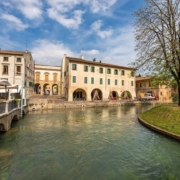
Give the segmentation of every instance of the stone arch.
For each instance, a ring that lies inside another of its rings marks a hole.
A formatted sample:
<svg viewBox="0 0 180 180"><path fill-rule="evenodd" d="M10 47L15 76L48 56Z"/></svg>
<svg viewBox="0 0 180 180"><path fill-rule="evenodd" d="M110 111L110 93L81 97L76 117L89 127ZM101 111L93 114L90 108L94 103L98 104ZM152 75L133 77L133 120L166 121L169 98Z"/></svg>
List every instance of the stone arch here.
<svg viewBox="0 0 180 180"><path fill-rule="evenodd" d="M74 102L76 100L86 100L87 99L87 95L86 91L80 88L79 88L75 90L72 95L73 97Z"/></svg>
<svg viewBox="0 0 180 180"><path fill-rule="evenodd" d="M5 131L5 127L4 124L0 124L0 131Z"/></svg>
<svg viewBox="0 0 180 180"><path fill-rule="evenodd" d="M110 91L109 95L109 99L112 100L118 100L119 99L119 95L117 91Z"/></svg>
<svg viewBox="0 0 180 180"><path fill-rule="evenodd" d="M53 84L52 87L52 95L58 95L58 88L59 88L57 84Z"/></svg>
<svg viewBox="0 0 180 180"><path fill-rule="evenodd" d="M102 100L103 98L103 94L101 90L97 88L96 88L92 90L91 95L91 99L94 100Z"/></svg>
<svg viewBox="0 0 180 180"><path fill-rule="evenodd" d="M124 99L132 99L132 94L128 91L123 91L121 94L121 98Z"/></svg>
<svg viewBox="0 0 180 180"><path fill-rule="evenodd" d="M12 121L15 120L19 120L19 119L18 115L15 114L12 119Z"/></svg>
<svg viewBox="0 0 180 180"><path fill-rule="evenodd" d="M50 95L50 86L47 82L45 85L44 83L43 90L44 95Z"/></svg>
<svg viewBox="0 0 180 180"><path fill-rule="evenodd" d="M34 90L35 94L41 94L41 85L38 83L36 83L34 87Z"/></svg>

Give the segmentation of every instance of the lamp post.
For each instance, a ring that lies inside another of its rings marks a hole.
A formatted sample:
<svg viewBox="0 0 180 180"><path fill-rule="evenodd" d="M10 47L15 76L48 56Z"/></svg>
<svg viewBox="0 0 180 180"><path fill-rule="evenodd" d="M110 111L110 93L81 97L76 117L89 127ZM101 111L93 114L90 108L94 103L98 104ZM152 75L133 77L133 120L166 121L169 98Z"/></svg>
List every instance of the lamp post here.
<svg viewBox="0 0 180 180"><path fill-rule="evenodd" d="M23 103L24 89L24 73L20 73L21 75L22 80L21 93L21 100L20 113L20 117L22 120L23 114Z"/></svg>

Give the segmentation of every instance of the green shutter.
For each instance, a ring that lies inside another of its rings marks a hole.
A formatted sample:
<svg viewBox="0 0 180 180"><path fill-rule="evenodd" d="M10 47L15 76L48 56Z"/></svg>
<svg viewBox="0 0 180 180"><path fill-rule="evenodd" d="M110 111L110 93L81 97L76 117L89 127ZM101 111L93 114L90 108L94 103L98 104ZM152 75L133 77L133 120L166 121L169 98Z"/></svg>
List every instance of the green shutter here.
<svg viewBox="0 0 180 180"><path fill-rule="evenodd" d="M76 83L76 76L73 76L73 83Z"/></svg>

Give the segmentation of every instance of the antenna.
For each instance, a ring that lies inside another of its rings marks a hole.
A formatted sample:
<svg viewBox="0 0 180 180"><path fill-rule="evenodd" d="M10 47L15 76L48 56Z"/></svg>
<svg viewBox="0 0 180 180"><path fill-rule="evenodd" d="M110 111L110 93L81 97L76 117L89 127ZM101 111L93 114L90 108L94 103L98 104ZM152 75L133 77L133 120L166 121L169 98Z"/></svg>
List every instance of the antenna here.
<svg viewBox="0 0 180 180"><path fill-rule="evenodd" d="M26 38L26 52L27 50L27 46L28 40Z"/></svg>

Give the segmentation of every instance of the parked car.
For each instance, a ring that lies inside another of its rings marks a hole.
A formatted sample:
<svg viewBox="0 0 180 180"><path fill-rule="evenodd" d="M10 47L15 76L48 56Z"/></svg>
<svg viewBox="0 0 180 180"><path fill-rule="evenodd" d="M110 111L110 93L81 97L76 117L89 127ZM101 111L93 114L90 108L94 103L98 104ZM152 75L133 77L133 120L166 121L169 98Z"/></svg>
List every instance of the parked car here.
<svg viewBox="0 0 180 180"><path fill-rule="evenodd" d="M151 93L144 93L144 96L140 98L143 100L154 100L156 98L152 96Z"/></svg>

